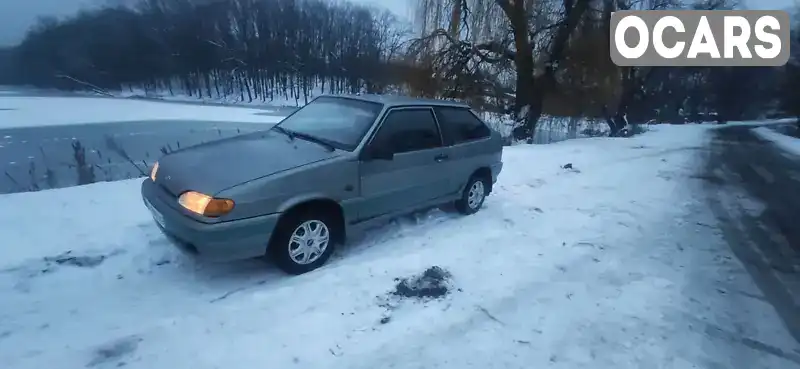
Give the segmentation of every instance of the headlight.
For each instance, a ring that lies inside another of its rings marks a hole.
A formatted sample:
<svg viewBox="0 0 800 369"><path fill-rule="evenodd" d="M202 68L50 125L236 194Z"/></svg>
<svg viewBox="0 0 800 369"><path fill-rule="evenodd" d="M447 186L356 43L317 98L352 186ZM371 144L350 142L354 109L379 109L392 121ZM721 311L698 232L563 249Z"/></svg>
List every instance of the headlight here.
<svg viewBox="0 0 800 369"><path fill-rule="evenodd" d="M190 191L182 194L178 200L179 204L186 209L197 214L209 217L218 217L228 213L234 208L234 200L215 198L198 192Z"/></svg>
<svg viewBox="0 0 800 369"><path fill-rule="evenodd" d="M160 163L156 162L151 169L150 178L153 182L155 182L157 173L158 172L159 164Z"/></svg>

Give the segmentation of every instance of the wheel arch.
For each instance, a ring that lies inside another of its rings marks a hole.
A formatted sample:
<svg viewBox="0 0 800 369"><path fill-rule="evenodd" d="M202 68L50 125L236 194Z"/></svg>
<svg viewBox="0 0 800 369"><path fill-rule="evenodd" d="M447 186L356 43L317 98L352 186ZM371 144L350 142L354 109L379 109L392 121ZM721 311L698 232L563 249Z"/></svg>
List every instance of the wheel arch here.
<svg viewBox="0 0 800 369"><path fill-rule="evenodd" d="M484 166L477 169L471 174L469 178L477 177L486 179L486 183L488 186L487 193L491 193L493 185L492 176L492 171L488 166Z"/></svg>
<svg viewBox="0 0 800 369"><path fill-rule="evenodd" d="M346 237L346 222L344 210L340 203L328 197L320 196L308 196L295 199L286 203L280 207L280 216L276 227L284 226L286 221L292 217L302 213L320 211L332 216L337 223L335 225L339 232L340 236L337 242L343 242Z"/></svg>

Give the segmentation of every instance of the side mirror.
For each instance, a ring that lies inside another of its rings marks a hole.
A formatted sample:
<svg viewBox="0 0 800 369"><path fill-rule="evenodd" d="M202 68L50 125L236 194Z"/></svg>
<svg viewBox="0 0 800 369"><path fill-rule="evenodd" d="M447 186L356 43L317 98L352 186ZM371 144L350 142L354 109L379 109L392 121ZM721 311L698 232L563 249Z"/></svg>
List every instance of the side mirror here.
<svg viewBox="0 0 800 369"><path fill-rule="evenodd" d="M363 158L368 161L371 160L393 160L394 156L394 152L389 147L382 145L376 145L374 146L369 146L365 151Z"/></svg>

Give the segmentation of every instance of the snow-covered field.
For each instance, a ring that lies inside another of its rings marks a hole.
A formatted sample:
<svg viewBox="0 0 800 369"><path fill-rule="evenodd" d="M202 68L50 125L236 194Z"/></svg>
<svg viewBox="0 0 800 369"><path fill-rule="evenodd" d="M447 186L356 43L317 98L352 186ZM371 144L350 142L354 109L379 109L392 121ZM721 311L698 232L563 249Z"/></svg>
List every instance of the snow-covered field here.
<svg viewBox="0 0 800 369"><path fill-rule="evenodd" d="M465 218L437 210L380 227L346 246L323 269L293 278L260 261L214 264L197 263L173 250L157 229L139 198L140 179L0 197L0 368L17 369L115 367L156 369L255 368L684 368L793 368L798 364L768 353L797 353L798 347L723 240L695 175L701 170L709 126L659 126L647 134L629 139L581 139L554 144L506 148L504 171L484 210ZM436 264L452 273L450 293L443 298L424 301L388 297L400 278L411 276ZM98 108L109 119L120 104ZM152 115L189 114L168 108ZM199 106L186 108L208 119Z"/></svg>
<svg viewBox="0 0 800 369"><path fill-rule="evenodd" d="M234 107L203 106L191 106L139 100L96 98L58 97L38 97L16 96L9 94L0 96L0 128L63 125L68 124L101 123L128 121L163 120L198 120L228 122L262 123L273 124L279 121L280 117L260 115L264 110Z"/></svg>
<svg viewBox="0 0 800 369"><path fill-rule="evenodd" d="M800 139L782 134L766 127L761 127L753 129L754 133L763 139L771 142L783 150L797 156L800 156Z"/></svg>

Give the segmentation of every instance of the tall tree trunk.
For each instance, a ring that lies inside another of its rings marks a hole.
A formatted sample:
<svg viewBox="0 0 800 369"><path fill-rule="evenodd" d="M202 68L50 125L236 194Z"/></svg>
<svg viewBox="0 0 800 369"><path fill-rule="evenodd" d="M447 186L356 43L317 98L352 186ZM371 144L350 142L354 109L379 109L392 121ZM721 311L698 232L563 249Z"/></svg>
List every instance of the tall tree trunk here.
<svg viewBox="0 0 800 369"><path fill-rule="evenodd" d="M205 81L206 88L206 92L209 98L213 98L211 88L211 81L210 72L205 72L201 73L203 74Z"/></svg>
<svg viewBox="0 0 800 369"><path fill-rule="evenodd" d="M556 74L559 63L563 60L569 39L587 10L590 0L563 0L566 16L558 28L547 53L543 59L543 70L540 76L536 74L532 48L529 37L529 29L527 19L527 12L524 1L514 1L503 8L510 20L514 34L515 45L517 52L514 60L517 73L517 112L523 107L528 106L527 116L521 129L515 129L514 135L516 139L527 138L528 142L532 143L538 121L543 112L545 96L557 88Z"/></svg>
<svg viewBox="0 0 800 369"><path fill-rule="evenodd" d="M220 70L215 70L214 75L214 85L217 96L217 97L221 97L219 81L221 77L219 71Z"/></svg>
<svg viewBox="0 0 800 369"><path fill-rule="evenodd" d="M534 95L534 66L533 49L528 35L529 25L524 1L515 1L513 2L498 2L504 12L508 18L513 32L515 50L514 65L517 73L516 80L515 113L525 113L524 121L521 127L515 128L513 134L516 139L532 138L534 128L542 109L542 105Z"/></svg>

